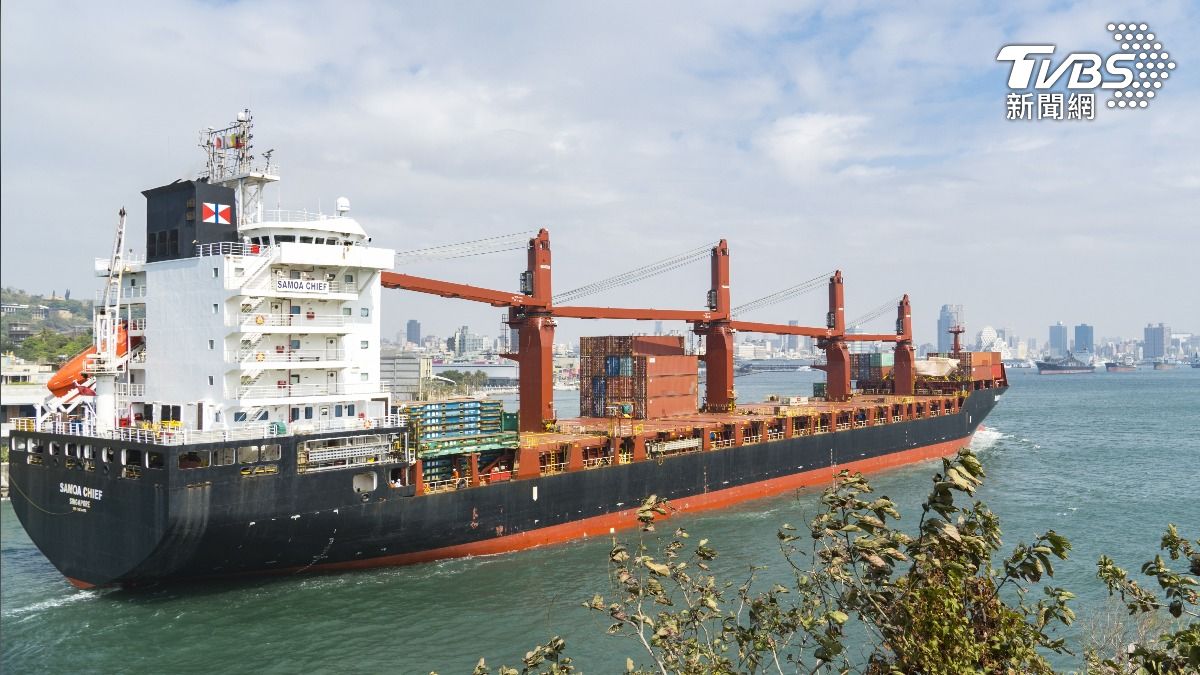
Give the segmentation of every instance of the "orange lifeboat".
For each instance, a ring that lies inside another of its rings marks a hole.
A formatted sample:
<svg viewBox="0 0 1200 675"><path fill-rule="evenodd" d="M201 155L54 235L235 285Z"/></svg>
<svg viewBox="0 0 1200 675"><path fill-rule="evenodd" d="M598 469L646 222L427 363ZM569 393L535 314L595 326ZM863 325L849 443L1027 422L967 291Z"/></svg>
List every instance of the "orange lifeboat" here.
<svg viewBox="0 0 1200 675"><path fill-rule="evenodd" d="M84 373L85 366L92 355L96 353L96 348L93 344L69 360L47 383L47 387L54 396L62 396L87 379ZM125 326L123 324L118 328L117 343L117 357L124 356L127 352L129 345ZM132 342L133 346L139 345L142 341L142 337L133 337Z"/></svg>

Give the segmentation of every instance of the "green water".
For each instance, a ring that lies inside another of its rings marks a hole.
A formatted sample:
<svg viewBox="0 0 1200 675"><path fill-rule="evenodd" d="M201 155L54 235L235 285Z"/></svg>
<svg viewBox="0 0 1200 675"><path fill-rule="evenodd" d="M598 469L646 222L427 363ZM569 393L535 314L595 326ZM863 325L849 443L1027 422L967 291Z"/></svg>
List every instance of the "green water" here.
<svg viewBox="0 0 1200 675"><path fill-rule="evenodd" d="M338 672L463 673L484 655L492 665L517 663L527 649L553 635L562 635L584 672L619 672L627 656L639 656L632 641L603 635L607 622L579 605L593 593L611 591L605 563L609 540L592 540L505 555L378 570L286 578L271 578L143 591L79 591L68 585L30 543L7 502L0 506L0 643L2 672ZM1077 642L1105 595L1094 575L1094 561L1104 551L1131 570L1154 553L1165 523L1177 522L1191 538L1200 537L1200 370L1043 377L1024 371L1011 372L1012 385L975 441L990 477L980 495L1001 516L1008 545L1051 527L1069 536L1075 546L1071 560L1060 565L1055 583L1076 592L1080 622L1067 636ZM720 552L721 569L741 574L751 561L777 563L774 533L782 522L803 523L815 512L818 491L805 491L705 514L678 517L672 522L710 539ZM911 515L927 491L935 463L928 462L873 476L873 483ZM806 393L816 373L764 373L737 379L742 400L760 399L767 393ZM560 412L571 414L571 395L558 399ZM1058 659L1062 668L1079 667L1076 658Z"/></svg>

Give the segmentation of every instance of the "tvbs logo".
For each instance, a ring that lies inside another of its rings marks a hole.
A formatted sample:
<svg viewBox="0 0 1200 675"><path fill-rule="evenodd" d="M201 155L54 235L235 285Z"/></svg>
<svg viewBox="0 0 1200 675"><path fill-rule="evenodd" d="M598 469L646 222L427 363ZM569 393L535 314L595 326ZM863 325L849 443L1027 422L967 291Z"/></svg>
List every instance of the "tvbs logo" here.
<svg viewBox="0 0 1200 675"><path fill-rule="evenodd" d="M1035 119L1035 96L1037 119L1094 119L1096 91L1112 92L1106 107L1117 109L1147 109L1176 66L1147 24L1121 23L1106 26L1121 49L1106 55L1088 52L1071 52L1055 63L1055 46L1046 44L1016 44L1003 46L995 59L1010 64L1006 105L1008 119ZM1065 102L1063 93L1055 88L1065 89L1069 96Z"/></svg>

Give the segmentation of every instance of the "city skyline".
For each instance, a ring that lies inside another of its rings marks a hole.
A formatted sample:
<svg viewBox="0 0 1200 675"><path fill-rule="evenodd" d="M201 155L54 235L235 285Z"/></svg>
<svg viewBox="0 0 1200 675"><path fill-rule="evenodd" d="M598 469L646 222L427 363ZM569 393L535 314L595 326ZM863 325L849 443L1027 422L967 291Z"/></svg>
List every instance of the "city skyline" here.
<svg viewBox="0 0 1200 675"><path fill-rule="evenodd" d="M725 238L730 241L733 302L745 302L837 268L845 272L847 319L909 292L918 343L937 341L932 328L942 304L963 304L978 321L1033 337L1055 320L1090 322L1101 335L1136 335L1148 321L1200 331L1193 252L1200 246L1200 233L1190 226L1200 190L1200 128L1190 122L1200 100L1200 22L1195 5L1142 7L1140 19L1160 27L1181 67L1152 107L1134 112L1100 110L1095 121L1016 122L1003 118L1006 66L995 59L1004 43L1047 38L1069 49L1109 49L1105 25L1129 9L1115 2L1038 9L1022 6L728 7L482 7L465 23L453 7L374 8L267 3L161 3L119 15L90 4L65 13L43 4L5 5L0 63L2 284L36 292L67 288L87 297L97 288L92 260L110 253L118 208L127 207L131 248L143 248L145 207L140 191L196 175L204 161L194 142L197 129L226 123L245 106L255 114L257 151L275 150L284 183L266 194L269 205L327 211L343 195L376 245L408 250L548 227L554 240L556 289L568 289ZM410 316L422 316L427 331L446 336L459 325L499 326L495 308L387 290L382 309L385 330L394 334ZM709 283L702 263L588 299L602 305L702 309ZM406 265L404 272L516 291L525 253ZM819 293L753 315L752 320L824 325L825 307ZM647 323L561 321L562 336L653 332ZM246 49L216 50L197 25L227 26L222 38ZM220 74L220 96L195 97L195 84ZM70 241L51 254L46 242Z"/></svg>

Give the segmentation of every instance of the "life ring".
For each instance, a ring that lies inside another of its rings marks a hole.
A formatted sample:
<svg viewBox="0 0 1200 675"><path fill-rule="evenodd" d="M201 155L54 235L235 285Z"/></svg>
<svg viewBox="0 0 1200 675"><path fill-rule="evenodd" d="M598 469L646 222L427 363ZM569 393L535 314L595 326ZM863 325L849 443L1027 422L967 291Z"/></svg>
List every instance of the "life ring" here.
<svg viewBox="0 0 1200 675"><path fill-rule="evenodd" d="M265 354L261 352L257 352L255 357L257 362L263 362L265 359Z"/></svg>
<svg viewBox="0 0 1200 675"><path fill-rule="evenodd" d="M260 326L265 324L265 318L261 315L257 315L255 319L255 323Z"/></svg>

